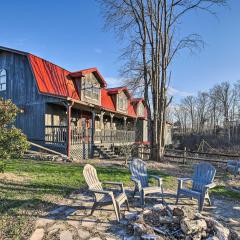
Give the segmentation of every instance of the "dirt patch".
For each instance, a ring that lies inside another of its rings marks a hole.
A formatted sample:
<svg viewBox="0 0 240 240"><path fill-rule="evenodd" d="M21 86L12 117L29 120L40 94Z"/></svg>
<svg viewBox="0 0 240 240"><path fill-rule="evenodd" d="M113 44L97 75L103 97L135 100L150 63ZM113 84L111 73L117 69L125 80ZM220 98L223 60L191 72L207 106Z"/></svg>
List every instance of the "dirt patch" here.
<svg viewBox="0 0 240 240"><path fill-rule="evenodd" d="M21 182L25 182L31 179L29 176L18 175L13 173L0 173L0 180L4 181L5 182L17 182L17 183Z"/></svg>

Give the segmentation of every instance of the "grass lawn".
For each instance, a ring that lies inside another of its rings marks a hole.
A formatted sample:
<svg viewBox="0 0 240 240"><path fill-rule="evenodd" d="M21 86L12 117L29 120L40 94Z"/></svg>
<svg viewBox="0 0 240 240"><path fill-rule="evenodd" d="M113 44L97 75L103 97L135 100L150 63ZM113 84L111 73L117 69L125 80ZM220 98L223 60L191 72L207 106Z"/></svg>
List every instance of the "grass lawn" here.
<svg viewBox="0 0 240 240"><path fill-rule="evenodd" d="M32 228L34 225L34 218L42 215L54 207L55 204L60 203L62 199L73 191L80 188L85 187L84 179L82 174L83 166L71 163L58 163L24 160L9 160L6 165L5 173L0 175L0 232L4 237L4 239L28 239ZM101 180L122 181L126 186L131 184L130 179L130 175L128 169L120 167L97 167L98 175ZM163 175L166 184L171 185L173 178L167 175ZM150 171L151 173L160 174L160 171Z"/></svg>
<svg viewBox="0 0 240 240"><path fill-rule="evenodd" d="M62 199L73 191L77 189L85 187L84 179L82 174L83 166L71 163L59 163L45 162L26 160L12 160L7 162L5 173L0 175L0 240L2 235L3 239L28 239L34 225L34 219L44 214L52 208L58 203L61 203ZM127 186L131 185L130 176L129 172L127 168L112 166L113 167L106 166L108 167L97 167L98 175L101 180L121 181ZM164 188L176 188L176 178L157 170L153 170L149 173L163 176L164 182ZM223 186L215 188L214 193L240 199L240 194L234 193L228 190Z"/></svg>

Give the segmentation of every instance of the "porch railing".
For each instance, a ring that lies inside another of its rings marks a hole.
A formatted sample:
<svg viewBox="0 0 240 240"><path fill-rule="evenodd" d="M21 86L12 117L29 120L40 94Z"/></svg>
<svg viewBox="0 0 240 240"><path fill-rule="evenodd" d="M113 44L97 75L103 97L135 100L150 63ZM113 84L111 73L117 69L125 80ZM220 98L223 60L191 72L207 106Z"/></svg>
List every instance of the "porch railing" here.
<svg viewBox="0 0 240 240"><path fill-rule="evenodd" d="M135 131L119 130L109 130L103 129L105 130L96 130L94 136L94 140L95 142L108 143L116 143L135 142Z"/></svg>
<svg viewBox="0 0 240 240"><path fill-rule="evenodd" d="M90 135L91 137L90 133L91 135L91 129L85 129L77 127L72 127L71 130L71 145L75 145L81 143L89 143L91 140Z"/></svg>
<svg viewBox="0 0 240 240"><path fill-rule="evenodd" d="M45 142L48 143L52 144L65 145L67 140L67 127L65 126L45 126Z"/></svg>
<svg viewBox="0 0 240 240"><path fill-rule="evenodd" d="M119 130L109 130L106 129L102 130L95 130L94 137L94 142L107 143L120 143L131 142L131 143L135 142L135 131ZM45 142L51 144L66 145L67 143L67 127L65 126L45 126ZM85 129L77 127L71 127L71 145L74 145L82 143L90 143L91 139L91 129Z"/></svg>

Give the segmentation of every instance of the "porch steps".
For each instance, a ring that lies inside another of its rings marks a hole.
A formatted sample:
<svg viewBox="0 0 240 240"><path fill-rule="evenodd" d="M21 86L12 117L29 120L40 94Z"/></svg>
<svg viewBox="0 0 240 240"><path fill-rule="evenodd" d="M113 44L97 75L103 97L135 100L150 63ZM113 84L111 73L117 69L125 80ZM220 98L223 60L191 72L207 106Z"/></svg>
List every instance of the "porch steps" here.
<svg viewBox="0 0 240 240"><path fill-rule="evenodd" d="M101 159L114 159L121 158L118 154L117 156L113 149L110 148L103 145L95 145L94 148L94 157L97 157Z"/></svg>

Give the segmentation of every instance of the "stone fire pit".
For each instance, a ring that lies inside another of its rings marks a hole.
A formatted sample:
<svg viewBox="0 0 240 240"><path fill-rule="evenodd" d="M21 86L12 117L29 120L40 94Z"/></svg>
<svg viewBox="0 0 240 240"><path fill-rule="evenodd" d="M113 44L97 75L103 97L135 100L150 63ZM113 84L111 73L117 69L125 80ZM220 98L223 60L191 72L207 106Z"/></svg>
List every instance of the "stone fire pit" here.
<svg viewBox="0 0 240 240"><path fill-rule="evenodd" d="M172 240L184 239L185 240L199 240L203 239L212 240L236 240L240 239L240 237L233 231L231 231L213 218L207 217L195 212L191 209L186 207L174 207L164 206L160 204L144 211L140 214L130 214L125 217L129 219L128 230L129 234L133 236L134 239L159 240L163 239Z"/></svg>

